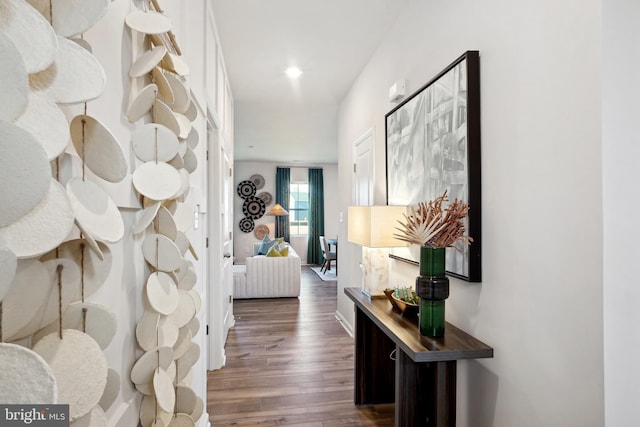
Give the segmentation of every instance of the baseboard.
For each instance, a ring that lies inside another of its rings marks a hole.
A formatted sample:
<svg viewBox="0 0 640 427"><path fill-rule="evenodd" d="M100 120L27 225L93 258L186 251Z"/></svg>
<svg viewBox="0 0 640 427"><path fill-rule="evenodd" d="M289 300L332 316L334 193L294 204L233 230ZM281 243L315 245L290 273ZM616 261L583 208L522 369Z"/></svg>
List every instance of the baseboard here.
<svg viewBox="0 0 640 427"><path fill-rule="evenodd" d="M351 337L354 337L353 329L352 327L342 315L339 311L336 311L335 316L335 318L339 321L341 325L345 330Z"/></svg>

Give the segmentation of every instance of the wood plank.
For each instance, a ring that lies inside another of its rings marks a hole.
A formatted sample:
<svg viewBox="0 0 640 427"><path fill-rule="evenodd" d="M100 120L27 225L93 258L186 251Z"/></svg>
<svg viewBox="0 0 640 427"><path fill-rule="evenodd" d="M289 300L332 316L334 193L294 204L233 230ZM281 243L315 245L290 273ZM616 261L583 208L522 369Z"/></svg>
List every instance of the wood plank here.
<svg viewBox="0 0 640 427"><path fill-rule="evenodd" d="M323 282L307 267L303 267L300 298L238 300L234 302L236 325L230 332L225 347L227 363L223 369L208 372L208 411L212 426L298 426L302 427L389 426L394 424L394 404L354 406L354 342L335 317L337 306L337 288L335 282Z"/></svg>

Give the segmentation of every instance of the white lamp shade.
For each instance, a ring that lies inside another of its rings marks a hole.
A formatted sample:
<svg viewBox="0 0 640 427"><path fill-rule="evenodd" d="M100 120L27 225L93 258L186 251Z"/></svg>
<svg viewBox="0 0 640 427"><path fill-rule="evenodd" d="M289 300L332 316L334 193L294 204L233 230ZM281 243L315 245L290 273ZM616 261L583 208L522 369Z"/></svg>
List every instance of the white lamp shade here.
<svg viewBox="0 0 640 427"><path fill-rule="evenodd" d="M400 247L408 246L408 243L402 241L395 238L393 234L397 232L398 220L404 219L403 215L406 211L406 206L350 206L348 209L348 240L349 242L373 248Z"/></svg>

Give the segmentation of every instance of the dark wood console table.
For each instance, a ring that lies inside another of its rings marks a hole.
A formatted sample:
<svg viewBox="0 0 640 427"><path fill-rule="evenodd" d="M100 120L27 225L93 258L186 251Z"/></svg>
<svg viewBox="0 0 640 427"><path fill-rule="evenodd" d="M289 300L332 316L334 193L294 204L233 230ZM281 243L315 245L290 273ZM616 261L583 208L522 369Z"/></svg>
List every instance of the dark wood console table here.
<svg viewBox="0 0 640 427"><path fill-rule="evenodd" d="M355 304L356 315L355 336L355 392L354 401L356 405L388 403L395 402L395 427L455 427L456 415L456 361L462 359L493 358L493 349L465 332L448 323L445 328L445 336L437 339L420 336L417 325L417 318L409 319L394 311L386 298L374 298L370 300L362 293L360 288L345 288L344 292ZM395 349L395 363L391 358L391 354Z"/></svg>

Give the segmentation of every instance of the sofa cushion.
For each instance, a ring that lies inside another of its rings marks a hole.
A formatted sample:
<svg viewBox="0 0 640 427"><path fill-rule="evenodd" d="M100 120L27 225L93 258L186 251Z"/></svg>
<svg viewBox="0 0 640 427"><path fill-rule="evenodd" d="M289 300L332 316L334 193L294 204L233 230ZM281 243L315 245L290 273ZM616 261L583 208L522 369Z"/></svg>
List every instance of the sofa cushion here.
<svg viewBox="0 0 640 427"><path fill-rule="evenodd" d="M269 249L278 243L278 241L274 239L275 240L271 240L269 236L265 235L258 249L257 255L266 255L269 251Z"/></svg>
<svg viewBox="0 0 640 427"><path fill-rule="evenodd" d="M278 245L274 245L276 246L272 246L266 256L269 257L287 257L289 248L287 247L280 249Z"/></svg>

